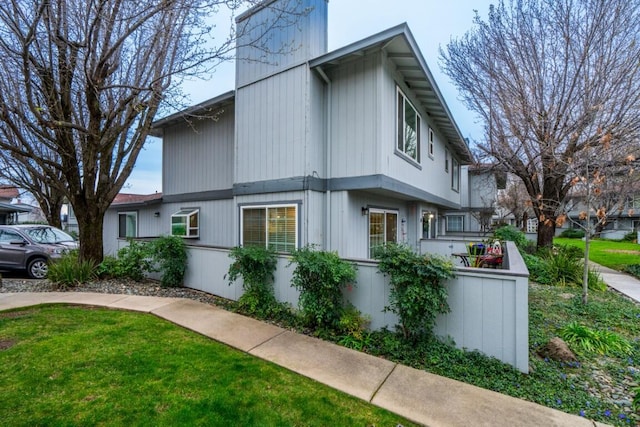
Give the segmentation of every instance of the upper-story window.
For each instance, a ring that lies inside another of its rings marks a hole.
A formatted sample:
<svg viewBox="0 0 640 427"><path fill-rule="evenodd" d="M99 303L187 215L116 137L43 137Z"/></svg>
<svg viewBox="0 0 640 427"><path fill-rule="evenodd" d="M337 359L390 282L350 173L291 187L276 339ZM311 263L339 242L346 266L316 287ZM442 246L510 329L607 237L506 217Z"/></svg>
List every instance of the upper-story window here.
<svg viewBox="0 0 640 427"><path fill-rule="evenodd" d="M433 130L429 127L428 134L428 152L430 157L434 159L434 134Z"/></svg>
<svg viewBox="0 0 640 427"><path fill-rule="evenodd" d="M450 155L449 151L447 148L445 151L445 164L444 162L445 168L445 172L449 173Z"/></svg>
<svg viewBox="0 0 640 427"><path fill-rule="evenodd" d="M457 192L459 191L460 183L460 166L458 161L454 158L452 158L452 163L451 186L453 190Z"/></svg>
<svg viewBox="0 0 640 427"><path fill-rule="evenodd" d="M416 162L420 162L420 134L421 120L415 108L398 87L397 94L397 149Z"/></svg>

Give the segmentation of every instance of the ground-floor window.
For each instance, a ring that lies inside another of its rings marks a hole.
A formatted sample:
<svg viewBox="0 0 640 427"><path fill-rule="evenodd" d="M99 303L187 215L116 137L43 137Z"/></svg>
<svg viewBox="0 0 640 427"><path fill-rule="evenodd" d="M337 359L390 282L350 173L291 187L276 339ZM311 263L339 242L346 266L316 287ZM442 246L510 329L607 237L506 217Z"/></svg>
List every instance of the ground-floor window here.
<svg viewBox="0 0 640 427"><path fill-rule="evenodd" d="M451 232L460 232L464 231L464 215L451 215L446 217L446 231Z"/></svg>
<svg viewBox="0 0 640 427"><path fill-rule="evenodd" d="M199 238L199 208L184 208L171 215L171 234L174 236L179 236L185 238Z"/></svg>
<svg viewBox="0 0 640 427"><path fill-rule="evenodd" d="M137 212L118 212L118 238L132 238L137 237Z"/></svg>
<svg viewBox="0 0 640 427"><path fill-rule="evenodd" d="M398 212L394 211L377 209L369 209L369 257L374 259L375 251L386 243L391 242L397 242L398 226Z"/></svg>
<svg viewBox="0 0 640 427"><path fill-rule="evenodd" d="M298 247L297 205L275 205L271 206L246 206L241 208L241 246L263 246L278 252L291 252Z"/></svg>
<svg viewBox="0 0 640 427"><path fill-rule="evenodd" d="M434 213L429 211L423 211L422 216L422 239L431 239L436 237L436 231L435 226L436 222L436 218Z"/></svg>

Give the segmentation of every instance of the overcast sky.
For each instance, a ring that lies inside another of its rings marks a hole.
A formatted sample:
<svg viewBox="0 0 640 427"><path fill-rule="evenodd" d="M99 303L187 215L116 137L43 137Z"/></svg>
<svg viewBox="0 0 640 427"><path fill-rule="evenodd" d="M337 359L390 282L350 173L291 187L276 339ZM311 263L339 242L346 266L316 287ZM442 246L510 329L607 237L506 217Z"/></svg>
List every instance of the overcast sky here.
<svg viewBox="0 0 640 427"><path fill-rule="evenodd" d="M480 129L473 114L468 111L458 100L458 92L440 70L438 48L446 46L450 39L460 37L471 28L475 9L484 17L494 0L330 0L328 7L328 33L329 52L399 24L407 22L428 65L464 137L468 137L473 140L479 138ZM128 193L147 194L161 191L161 142L156 139L150 139L139 157L135 168L122 192ZM212 78L206 81L186 84L183 89L191 96L192 105L198 103L230 90L234 89L234 78L233 63L220 66ZM220 26L229 27L226 19Z"/></svg>

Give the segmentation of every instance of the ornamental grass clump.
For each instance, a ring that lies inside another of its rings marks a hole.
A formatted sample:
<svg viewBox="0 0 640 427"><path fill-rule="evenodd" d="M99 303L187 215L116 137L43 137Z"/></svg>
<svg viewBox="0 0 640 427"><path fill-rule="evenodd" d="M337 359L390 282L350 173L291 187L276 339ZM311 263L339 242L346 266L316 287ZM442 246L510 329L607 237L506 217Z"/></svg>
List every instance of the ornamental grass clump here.
<svg viewBox="0 0 640 427"><path fill-rule="evenodd" d="M576 320L566 325L561 331L561 336L575 351L585 353L596 353L602 355L622 354L626 355L632 353L632 345L625 339L613 332L606 330L598 330L590 328L580 324Z"/></svg>
<svg viewBox="0 0 640 427"><path fill-rule="evenodd" d="M291 285L300 291L299 304L305 323L310 327L327 330L338 330L340 320L344 311L344 307L342 290L348 285L353 285L356 277L356 269L355 265L341 259L336 252L316 251L312 245L293 251L290 264L296 264Z"/></svg>
<svg viewBox="0 0 640 427"><path fill-rule="evenodd" d="M398 315L400 322L400 329L405 339L413 339L423 335L431 336L437 315L449 312L448 297L445 281L454 277L453 270L453 264L447 259L434 255L418 255L410 247L394 244L387 244L377 252L376 257L379 261L379 270L390 277L391 288L389 298L390 305L384 308Z"/></svg>
<svg viewBox="0 0 640 427"><path fill-rule="evenodd" d="M96 276L95 272L96 268L94 263L88 260L80 261L77 249L65 254L56 262L50 264L47 273L47 279L52 282L63 288L72 287L93 280Z"/></svg>

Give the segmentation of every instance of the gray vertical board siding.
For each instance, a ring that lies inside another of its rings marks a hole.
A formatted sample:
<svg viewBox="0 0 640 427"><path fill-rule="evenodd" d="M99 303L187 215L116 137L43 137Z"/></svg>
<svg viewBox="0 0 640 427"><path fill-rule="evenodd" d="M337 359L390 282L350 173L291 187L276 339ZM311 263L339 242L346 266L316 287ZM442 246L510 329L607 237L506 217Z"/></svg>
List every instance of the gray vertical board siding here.
<svg viewBox="0 0 640 427"><path fill-rule="evenodd" d="M314 0L288 1L284 0L258 10L251 16L241 15L238 20L238 29L239 39L237 43L236 78L236 87L241 87L301 63L325 53L327 49L327 0ZM272 30L265 33L265 29L276 21L276 17L281 13L277 9L293 5L297 6L294 12L300 16L284 14L284 20L288 21L289 25L284 21L277 22Z"/></svg>
<svg viewBox="0 0 640 427"><path fill-rule="evenodd" d="M488 207L493 206L496 199L497 191L498 193L495 175L496 174L488 172L477 174L478 173L469 174L469 203L470 207Z"/></svg>
<svg viewBox="0 0 640 427"><path fill-rule="evenodd" d="M332 199L332 228L331 233L332 247L342 257L360 259L367 259L369 255L369 216L362 214L362 207L398 210L398 241L402 243L401 224L401 218L408 218L409 212L405 201L364 192L352 191L337 191L331 193ZM405 223L405 230L409 233L409 226Z"/></svg>
<svg viewBox="0 0 640 427"><path fill-rule="evenodd" d="M378 120L380 104L378 96L379 88L379 55L369 55L360 60L348 63L330 71L331 84L331 101L330 110L331 118L330 141L332 145L331 162L331 177L365 176L379 173L381 155L379 141L382 122Z"/></svg>
<svg viewBox="0 0 640 427"><path fill-rule="evenodd" d="M235 110L233 105L226 105L216 120L208 118L190 118L190 123L185 122L175 125L164 130L163 145L163 195L170 195L231 188L233 184L234 173L233 169L234 161L234 136Z"/></svg>
<svg viewBox="0 0 640 427"><path fill-rule="evenodd" d="M118 248L118 226L119 228L117 210L113 209L109 209L106 213L103 220L103 251L105 255L116 255Z"/></svg>
<svg viewBox="0 0 640 427"><path fill-rule="evenodd" d="M312 176L318 178L327 178L327 160L326 162L328 137L327 133L328 121L326 116L327 110L327 90L322 80L314 73L310 73L306 75L309 79L308 85L310 91L310 95L307 100L309 107L309 115L310 119L307 125L307 136L306 138L308 142L305 162L306 166L305 175Z"/></svg>
<svg viewBox="0 0 640 427"><path fill-rule="evenodd" d="M446 283L451 312L437 317L434 333L443 337L451 337L459 348L478 350L513 366L523 372L528 372L528 333L527 278L519 271L513 274L504 271L498 272L482 269L457 271L457 276ZM383 310L389 303L389 278L378 272L377 263L346 260L357 265L356 284L345 289L343 296L365 315L371 316L370 329L376 330L385 327L394 328L399 322L397 315ZM230 286L225 276L233 260L228 256L229 250L197 247L189 247L189 265L185 279L185 286L234 300L238 300L243 293L241 280ZM274 292L279 301L290 303L294 307L298 306L299 292L290 285L295 264L289 265L290 257L280 254L275 275ZM514 259L519 257L518 253L510 254Z"/></svg>
<svg viewBox="0 0 640 427"><path fill-rule="evenodd" d="M391 63L386 61L382 53L375 53L327 70L331 80L330 133L330 141L332 145L331 168L331 177L364 176L378 174L383 174L456 203L460 203L462 193L451 190L451 165L448 173L445 169L445 149L449 148L450 153L455 154L436 126L430 121L428 113L421 108L410 88L400 81ZM421 159L419 164L399 154L396 148L396 122L397 86L411 100L421 117ZM434 155L432 159L428 154L428 131L430 126L434 132Z"/></svg>
<svg viewBox="0 0 640 427"><path fill-rule="evenodd" d="M126 240L118 237L119 227L118 218L118 214L124 212L137 212L137 237L155 237L168 234L170 229L168 224L170 220L163 210L163 206L159 204L155 204L150 206L114 206L106 212L103 222L103 246L105 255L116 255L118 251ZM159 212L159 216L155 216L155 212Z"/></svg>
<svg viewBox="0 0 640 427"><path fill-rule="evenodd" d="M183 208L199 208L199 239L185 239L186 243L194 242L199 245L205 245L229 247L235 245L235 240L234 229L236 220L233 199L227 199L223 200L192 201L177 203L169 203L163 205L163 232L169 235L171 228L171 215Z"/></svg>
<svg viewBox="0 0 640 427"><path fill-rule="evenodd" d="M230 285L229 280L225 277L233 260L229 256L229 251L225 249L206 248L194 246L188 246L189 255L188 260L188 265L185 276L184 281L185 286L213 294L225 298L237 301L242 294L242 282L240 281Z"/></svg>
<svg viewBox="0 0 640 427"><path fill-rule="evenodd" d="M235 182L251 182L307 175L305 168L306 163L307 127L308 118L307 103L307 86L309 70L303 65L238 90L236 96L236 148L237 152Z"/></svg>
<svg viewBox="0 0 640 427"><path fill-rule="evenodd" d="M450 154L455 156L455 152L435 124L430 120L429 115L416 100L415 95L395 71L393 63L388 60L384 62L381 93L382 92L383 120L385 124L382 130L381 140L383 159L381 173L422 189L440 197L460 204L462 191L458 192L453 191L451 187L451 159L448 173L445 169L445 150L449 150ZM397 91L398 86L409 99L421 117L420 167L415 167L412 163L396 153ZM428 151L428 131L430 127L434 133L434 157L430 157Z"/></svg>

